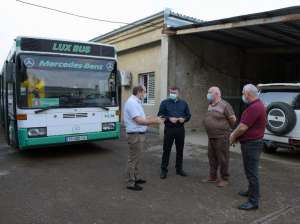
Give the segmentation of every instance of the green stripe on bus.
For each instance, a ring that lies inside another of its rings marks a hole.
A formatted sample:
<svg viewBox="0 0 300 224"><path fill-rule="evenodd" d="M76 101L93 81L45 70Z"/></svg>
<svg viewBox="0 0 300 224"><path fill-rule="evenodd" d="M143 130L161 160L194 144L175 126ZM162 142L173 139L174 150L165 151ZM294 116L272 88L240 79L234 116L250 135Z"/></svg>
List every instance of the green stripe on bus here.
<svg viewBox="0 0 300 224"><path fill-rule="evenodd" d="M120 123L117 123L115 131L99 132L82 133L78 134L61 135L42 137L32 138L28 138L27 133L27 129L25 128L21 128L18 130L19 144L19 148L22 149L32 148L40 146L41 147L45 146L49 146L59 144L68 144L68 142L66 142L66 137L71 136L87 136L88 140L83 142L92 141L103 140L114 139L118 139L120 136Z"/></svg>

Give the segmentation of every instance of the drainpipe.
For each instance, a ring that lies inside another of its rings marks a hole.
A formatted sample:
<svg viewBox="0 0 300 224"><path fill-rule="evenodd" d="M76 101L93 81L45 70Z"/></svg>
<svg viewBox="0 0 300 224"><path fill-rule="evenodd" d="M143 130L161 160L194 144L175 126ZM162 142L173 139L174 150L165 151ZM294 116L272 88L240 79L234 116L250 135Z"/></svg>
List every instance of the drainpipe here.
<svg viewBox="0 0 300 224"><path fill-rule="evenodd" d="M161 65L160 84L160 102L165 99L167 98L168 88L168 66L169 48L169 36L166 34L162 34L161 39ZM160 124L159 132L161 139L163 136L164 124L162 124L161 126Z"/></svg>

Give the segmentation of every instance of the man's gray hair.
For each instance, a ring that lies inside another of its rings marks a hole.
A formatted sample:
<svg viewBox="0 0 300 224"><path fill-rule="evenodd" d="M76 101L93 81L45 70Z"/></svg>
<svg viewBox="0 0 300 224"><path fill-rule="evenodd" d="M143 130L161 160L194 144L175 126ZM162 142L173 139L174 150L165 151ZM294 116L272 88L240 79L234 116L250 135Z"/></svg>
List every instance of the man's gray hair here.
<svg viewBox="0 0 300 224"><path fill-rule="evenodd" d="M256 97L259 95L259 92L256 86L252 84L247 84L243 87L243 91L246 92L247 92Z"/></svg>

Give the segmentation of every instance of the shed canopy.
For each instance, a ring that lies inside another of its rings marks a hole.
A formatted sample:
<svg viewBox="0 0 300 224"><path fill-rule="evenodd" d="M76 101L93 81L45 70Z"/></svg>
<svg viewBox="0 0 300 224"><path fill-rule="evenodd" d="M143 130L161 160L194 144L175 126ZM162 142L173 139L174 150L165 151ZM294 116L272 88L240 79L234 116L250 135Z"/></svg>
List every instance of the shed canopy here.
<svg viewBox="0 0 300 224"><path fill-rule="evenodd" d="M200 37L222 42L228 44L254 51L260 49L260 50L271 51L300 51L300 6L295 6L293 7L285 8L271 11L246 15L223 19L199 23L185 26L173 29L176 33L176 35L187 35L192 34Z"/></svg>

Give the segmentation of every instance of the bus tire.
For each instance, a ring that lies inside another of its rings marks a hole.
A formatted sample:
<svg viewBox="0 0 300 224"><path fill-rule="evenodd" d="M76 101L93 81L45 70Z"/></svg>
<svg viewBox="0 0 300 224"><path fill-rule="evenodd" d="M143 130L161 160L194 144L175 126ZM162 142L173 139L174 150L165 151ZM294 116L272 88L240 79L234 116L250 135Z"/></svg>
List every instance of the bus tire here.
<svg viewBox="0 0 300 224"><path fill-rule="evenodd" d="M14 148L15 148L15 135L14 131L15 133L14 127L14 123L10 120L9 119L8 131L8 135L9 145Z"/></svg>

